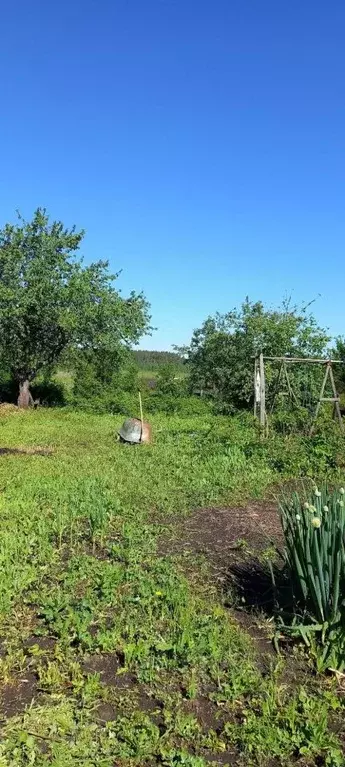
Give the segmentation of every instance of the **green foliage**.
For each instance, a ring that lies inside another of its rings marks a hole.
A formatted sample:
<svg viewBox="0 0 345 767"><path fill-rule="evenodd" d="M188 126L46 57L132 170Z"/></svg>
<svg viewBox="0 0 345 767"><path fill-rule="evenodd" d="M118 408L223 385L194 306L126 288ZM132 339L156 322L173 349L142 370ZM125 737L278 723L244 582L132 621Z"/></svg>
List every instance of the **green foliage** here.
<svg viewBox="0 0 345 767"><path fill-rule="evenodd" d="M208 401L194 396L182 396L166 395L155 392L144 399L145 412L150 413L163 413L173 415L178 415L182 417L191 418L194 416L206 416L212 412L210 405Z"/></svg>
<svg viewBox="0 0 345 767"><path fill-rule="evenodd" d="M289 302L285 302L282 307L276 310L266 309L261 302L252 303L247 299L239 311L234 310L224 315L217 314L214 318L209 317L200 328L194 332L189 349L184 350L188 354L191 388L205 389L216 394L216 406L219 412L227 412L251 406L253 401L253 357L262 351L266 356L319 356L324 354L329 339L325 331L319 328L313 316L308 314L306 310L291 306ZM310 386L305 384L305 377L310 374L296 370L294 382L301 394L305 387L309 392ZM276 372L267 368L267 380L273 389Z"/></svg>
<svg viewBox="0 0 345 767"><path fill-rule="evenodd" d="M310 647L312 637L319 637L322 647L322 665L343 669L345 665L344 657L345 645L345 616L344 612L345 590L345 517L344 488L329 493L328 487L323 487L320 492L317 488L305 503L297 493L280 503L281 517L285 540L285 559L292 579L295 602L295 611L296 619L293 624L293 633L299 632ZM301 624L298 619L302 608L305 612L305 619Z"/></svg>
<svg viewBox="0 0 345 767"><path fill-rule="evenodd" d="M284 477L301 477L324 478L331 476L336 470L344 465L343 453L344 449L344 437L334 423L331 432L323 431L315 433L312 437L294 434L282 434L272 431L268 439L259 443L257 437L246 446L245 450L247 457L260 454L272 470L277 471Z"/></svg>
<svg viewBox="0 0 345 767"><path fill-rule="evenodd" d="M64 388L62 384L58 382L44 378L43 378L35 381L35 382L31 388L32 395L35 400L39 400L40 406L59 407L66 405L66 400Z"/></svg>
<svg viewBox="0 0 345 767"><path fill-rule="evenodd" d="M122 348L118 352L110 354L89 354L81 353L76 356L74 366L75 370L74 377L72 402L77 407L98 412L121 412L122 403L128 403L128 394L134 395L138 388L138 380L137 369L129 352ZM134 397L129 397L132 404Z"/></svg>
<svg viewBox="0 0 345 767"><path fill-rule="evenodd" d="M76 255L85 233L67 229L58 221L50 222L45 210L37 209L31 222L26 222L20 216L18 225L6 224L0 233L0 352L3 363L10 369L17 382L32 381L36 375L57 362L61 355L69 347L95 354L101 358L103 351L108 355L117 355L121 347L137 341L148 328L148 306L143 296L132 293L128 299L123 299L114 287L114 276L109 274L106 262L100 261L84 267Z"/></svg>
<svg viewBox="0 0 345 767"><path fill-rule="evenodd" d="M243 713L243 725L239 728L231 724L225 726L225 730L230 740L236 743L250 764L267 764L266 757L279 759L279 764L292 764L289 758L292 752L301 756L304 764L319 764L312 759L318 754L325 753L325 759L321 763L330 767L342 767L343 757L336 738L328 731L328 710L327 701L318 701L302 687L298 693L287 700L286 692L275 685L269 684L265 696L256 699L254 708L245 706ZM303 757L309 759L305 763Z"/></svg>
<svg viewBox="0 0 345 767"><path fill-rule="evenodd" d="M163 365L159 370L154 388L147 387L145 380L139 380L138 372L129 355L123 352L118 358L118 370L114 372L115 362L111 368L111 374L105 379L101 373L104 369L101 364L99 373L97 364L82 354L75 363L72 403L75 407L96 412L106 412L117 413L133 417L139 417L138 388L141 392L145 415L155 413L176 414L187 417L191 417L210 413L210 406L207 401L189 395L184 377L175 375L176 371L169 365Z"/></svg>
<svg viewBox="0 0 345 767"><path fill-rule="evenodd" d="M174 414L188 417L210 413L210 408L209 403L194 396L189 396L186 380L183 376L176 375L176 371L169 365L162 365L158 372L154 389L150 389L143 387L143 399L146 413L156 413L160 412L168 414Z"/></svg>
<svg viewBox="0 0 345 767"><path fill-rule="evenodd" d="M180 354L176 352L141 350L133 350L133 356L137 365L140 370L155 371L155 372L161 368L167 366L167 365L175 370L183 370L184 361Z"/></svg>
<svg viewBox="0 0 345 767"><path fill-rule="evenodd" d="M12 403L16 402L18 395L18 385L11 374L10 370L3 367L0 371L0 401L3 402Z"/></svg>
<svg viewBox="0 0 345 767"><path fill-rule="evenodd" d="M168 365L162 365L159 370L156 380L156 391L158 394L174 396L182 396L186 389L183 379L177 377L173 368Z"/></svg>

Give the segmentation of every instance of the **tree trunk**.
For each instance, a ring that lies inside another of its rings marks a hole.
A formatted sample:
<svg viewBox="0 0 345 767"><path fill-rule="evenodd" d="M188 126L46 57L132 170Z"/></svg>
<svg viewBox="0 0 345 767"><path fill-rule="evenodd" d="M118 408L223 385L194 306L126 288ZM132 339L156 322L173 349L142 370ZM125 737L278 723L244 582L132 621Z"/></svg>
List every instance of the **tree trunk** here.
<svg viewBox="0 0 345 767"><path fill-rule="evenodd" d="M19 395L17 403L19 408L27 408L33 406L33 398L30 391L30 384L28 379L20 382L19 385Z"/></svg>

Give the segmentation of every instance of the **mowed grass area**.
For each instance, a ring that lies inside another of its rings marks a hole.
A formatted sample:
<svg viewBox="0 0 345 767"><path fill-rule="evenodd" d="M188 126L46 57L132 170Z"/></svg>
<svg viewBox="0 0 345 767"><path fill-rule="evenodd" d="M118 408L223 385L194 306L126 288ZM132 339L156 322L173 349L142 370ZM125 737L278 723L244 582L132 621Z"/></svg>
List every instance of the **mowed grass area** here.
<svg viewBox="0 0 345 767"><path fill-rule="evenodd" d="M4 409L0 416L0 568L0 673L0 767L48 766L121 767L161 765L195 767L217 764L315 767L343 765L342 740L342 698L337 689L338 680L304 673L302 682L291 683L289 662L273 653L263 659L259 646L234 618L229 594L225 606L209 575L207 563L191 554L172 554L161 545L169 523L173 526L193 508L238 504L264 495L270 485L281 481L275 463L258 443L251 419L151 417L155 442L150 446L125 446L115 441L122 418L56 410L23 413Z"/></svg>

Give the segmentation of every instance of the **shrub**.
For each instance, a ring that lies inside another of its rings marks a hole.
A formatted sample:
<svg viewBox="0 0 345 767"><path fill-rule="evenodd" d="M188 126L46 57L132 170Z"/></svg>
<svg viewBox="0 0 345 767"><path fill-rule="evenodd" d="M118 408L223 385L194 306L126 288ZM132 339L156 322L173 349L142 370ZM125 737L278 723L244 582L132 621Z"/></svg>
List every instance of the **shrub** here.
<svg viewBox="0 0 345 767"><path fill-rule="evenodd" d="M160 368L156 379L156 391L161 394L166 395L170 395L175 397L182 396L186 391L185 381L180 377L176 376L176 371L171 365L167 364Z"/></svg>
<svg viewBox="0 0 345 767"><path fill-rule="evenodd" d="M58 382L44 379L33 384L31 388L32 395L34 399L39 399L41 405L52 407L61 407L66 404L65 393L63 385Z"/></svg>
<svg viewBox="0 0 345 767"><path fill-rule="evenodd" d="M130 392L123 391L121 392L113 392L109 397L107 404L108 411L115 414L121 414L128 417L140 417L138 394Z"/></svg>
<svg viewBox="0 0 345 767"><path fill-rule="evenodd" d="M18 390L18 386L8 371L4 369L0 369L0 402L16 403L17 401L19 391Z"/></svg>
<svg viewBox="0 0 345 767"><path fill-rule="evenodd" d="M344 488L331 492L325 487L320 491L316 489L305 503L297 493L290 499L284 499L280 505L281 520L285 539L284 557L292 581L294 605L294 620L289 632L300 634L309 647L317 640L322 646L322 652L318 655L320 667L331 667L342 669L345 665L345 546L344 542L345 520Z"/></svg>
<svg viewBox="0 0 345 767"><path fill-rule="evenodd" d="M60 407L66 404L65 393L64 388L62 384L47 377L37 378L37 380L31 387L31 393L34 400L39 400L41 405L53 407ZM8 372L4 371L0 371L0 401L17 404L19 391L18 384Z"/></svg>
<svg viewBox="0 0 345 767"><path fill-rule="evenodd" d="M280 407L271 415L271 425L275 432L283 434L287 434L299 432L301 433L305 432L310 428L311 420L310 414L307 408L294 405L294 407Z"/></svg>
<svg viewBox="0 0 345 767"><path fill-rule="evenodd" d="M176 397L172 395L166 395L160 394L155 391L145 398L144 403L145 412L150 413L162 412L163 413L183 416L187 417L207 415L211 413L211 409L208 401L194 396Z"/></svg>
<svg viewBox="0 0 345 767"><path fill-rule="evenodd" d="M257 432L246 446L245 450L247 458L259 454L264 458L270 468L285 477L293 477L297 478L310 477L314 480L334 476L335 471L339 471L338 467L344 467L344 438L340 431L334 427L332 433L319 432L310 437L291 434L283 435L270 432L268 439L261 441Z"/></svg>
<svg viewBox="0 0 345 767"><path fill-rule="evenodd" d="M93 359L89 360L81 355L75 367L75 374L72 403L75 407L96 412L113 412L133 415L132 403L138 403L138 399L135 393L137 388L137 367L127 360L123 360L128 364L119 365L113 373L105 371L109 374L102 376L102 365L98 367Z"/></svg>

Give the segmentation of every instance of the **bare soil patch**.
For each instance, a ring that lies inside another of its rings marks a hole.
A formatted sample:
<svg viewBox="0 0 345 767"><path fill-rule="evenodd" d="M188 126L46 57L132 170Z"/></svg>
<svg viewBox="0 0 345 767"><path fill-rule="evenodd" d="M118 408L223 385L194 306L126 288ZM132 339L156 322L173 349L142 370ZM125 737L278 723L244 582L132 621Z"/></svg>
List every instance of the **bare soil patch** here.
<svg viewBox="0 0 345 767"><path fill-rule="evenodd" d="M125 690L136 685L136 679L135 675L127 672L121 674L121 662L116 654L97 654L87 657L82 663L82 668L85 673L92 674L96 673L100 675L101 682L109 687L114 687Z"/></svg>
<svg viewBox="0 0 345 767"><path fill-rule="evenodd" d="M208 698L203 696L200 696L195 699L184 701L183 709L187 713L195 716L202 728L204 732L208 732L211 729L218 733L221 732L225 721L229 718L220 710L215 703Z"/></svg>
<svg viewBox="0 0 345 767"><path fill-rule="evenodd" d="M159 550L161 555L180 555L203 556L207 561L211 580L221 594L223 603L228 607L242 628L252 637L258 652L258 662L263 674L268 671L275 651L267 627L259 624L258 611L271 615L273 610L274 595L271 577L267 566L262 564L262 554L272 547L283 548L283 537L277 503L272 500L250 502L247 506L228 508L205 508L195 510L189 517L167 520L167 529L161 540ZM239 609L234 609L234 595L237 602ZM189 564L186 560L186 571L189 572Z"/></svg>
<svg viewBox="0 0 345 767"><path fill-rule="evenodd" d="M20 679L14 679L13 684L7 684L2 686L0 694L0 716L2 719L9 718L22 712L31 704L37 693L37 680L35 674L29 671L25 671Z"/></svg>
<svg viewBox="0 0 345 767"><path fill-rule="evenodd" d="M214 508L196 509L188 518L170 520L167 526L167 531L162 537L159 549L161 554L166 555L189 553L203 555L207 558L215 575L221 578L228 573L229 564L243 560L243 553L245 549L257 555L272 545L282 546L283 541L280 521L276 503L269 501L263 502L252 502L245 507L225 508Z"/></svg>

